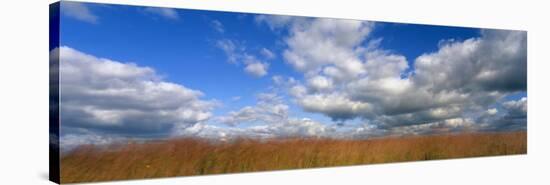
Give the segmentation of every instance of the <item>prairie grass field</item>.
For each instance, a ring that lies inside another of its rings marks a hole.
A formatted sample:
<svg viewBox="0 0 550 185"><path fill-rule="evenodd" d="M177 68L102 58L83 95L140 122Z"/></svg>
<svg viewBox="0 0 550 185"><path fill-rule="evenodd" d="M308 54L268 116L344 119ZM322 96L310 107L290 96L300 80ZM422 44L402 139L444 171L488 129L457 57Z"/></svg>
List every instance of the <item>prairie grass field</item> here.
<svg viewBox="0 0 550 185"><path fill-rule="evenodd" d="M270 139L264 140L240 139L224 142L193 138L180 138L168 140L126 144L107 147L91 146L81 146L61 156L61 183L67 183L114 180L198 175L295 169L397 162L448 159L455 158L526 154L527 150L527 134L524 130L519 132L485 133L468 133L445 135L415 136L354 140L319 138Z"/></svg>

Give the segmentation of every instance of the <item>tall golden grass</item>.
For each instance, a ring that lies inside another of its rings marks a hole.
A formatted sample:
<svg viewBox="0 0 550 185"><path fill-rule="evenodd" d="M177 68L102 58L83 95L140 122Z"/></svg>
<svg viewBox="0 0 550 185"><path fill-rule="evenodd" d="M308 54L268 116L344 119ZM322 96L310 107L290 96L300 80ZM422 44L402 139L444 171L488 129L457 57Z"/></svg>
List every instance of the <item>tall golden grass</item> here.
<svg viewBox="0 0 550 185"><path fill-rule="evenodd" d="M84 146L74 150L61 158L61 182L66 183L146 178L181 176L274 170L352 165L395 162L487 156L521 154L525 154L527 150L527 132L494 133L470 133L450 135L420 136L363 140L347 140L303 138L255 141L250 139L240 139L229 142L213 142L205 140L189 138L183 138L157 142L133 143L108 149L94 146Z"/></svg>

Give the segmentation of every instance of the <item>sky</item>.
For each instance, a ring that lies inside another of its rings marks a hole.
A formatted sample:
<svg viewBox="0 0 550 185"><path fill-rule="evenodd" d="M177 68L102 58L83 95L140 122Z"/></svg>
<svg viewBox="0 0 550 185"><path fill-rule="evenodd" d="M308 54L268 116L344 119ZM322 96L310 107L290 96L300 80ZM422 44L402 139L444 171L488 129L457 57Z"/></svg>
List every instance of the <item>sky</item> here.
<svg viewBox="0 0 550 185"><path fill-rule="evenodd" d="M60 91L61 147L70 147L86 144L104 144L127 139L163 139L177 137L196 137L225 140L236 137L271 138L298 137L365 138L401 135L443 134L461 132L489 132L527 130L527 82L526 31L516 31L352 20L162 8L82 3L63 1L61 5L61 22L59 56L51 56L60 62Z"/></svg>

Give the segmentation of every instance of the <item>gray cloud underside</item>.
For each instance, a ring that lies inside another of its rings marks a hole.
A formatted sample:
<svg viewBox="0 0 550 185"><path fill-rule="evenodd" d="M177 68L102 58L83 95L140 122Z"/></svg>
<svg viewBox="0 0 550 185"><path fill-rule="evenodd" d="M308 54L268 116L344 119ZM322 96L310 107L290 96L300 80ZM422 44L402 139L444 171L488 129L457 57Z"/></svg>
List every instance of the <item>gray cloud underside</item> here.
<svg viewBox="0 0 550 185"><path fill-rule="evenodd" d="M165 137L173 134L175 128L187 127L208 119L212 116L211 110L218 104L216 100L202 100L203 93L199 91L190 89L178 84L164 81L158 76L152 68L144 67L131 63L124 63L102 58L98 58L65 46L59 48L60 94L60 113L62 134L69 134L73 131L103 135L150 137Z"/></svg>

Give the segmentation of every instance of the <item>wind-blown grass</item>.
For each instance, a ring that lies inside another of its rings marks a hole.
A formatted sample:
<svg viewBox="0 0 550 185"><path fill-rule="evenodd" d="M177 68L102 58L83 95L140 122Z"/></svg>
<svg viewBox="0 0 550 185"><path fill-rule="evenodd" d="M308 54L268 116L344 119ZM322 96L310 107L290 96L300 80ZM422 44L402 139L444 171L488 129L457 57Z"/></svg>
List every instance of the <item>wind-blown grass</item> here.
<svg viewBox="0 0 550 185"><path fill-rule="evenodd" d="M416 136L373 139L367 140L345 140L318 138L277 139L257 141L249 139L240 139L229 142L214 142L206 140L193 138L182 138L165 141L138 143L133 143L107 148L92 146L82 146L61 157L61 183L115 180L212 174L305 168L368 164L407 161L429 160L502 155L523 154L527 153L527 132L493 133L469 133L450 135Z"/></svg>

